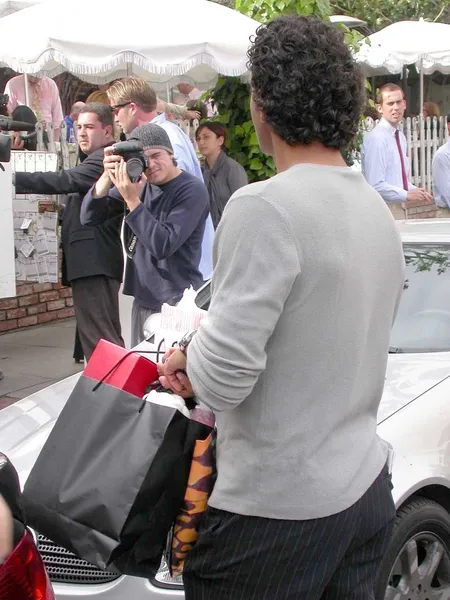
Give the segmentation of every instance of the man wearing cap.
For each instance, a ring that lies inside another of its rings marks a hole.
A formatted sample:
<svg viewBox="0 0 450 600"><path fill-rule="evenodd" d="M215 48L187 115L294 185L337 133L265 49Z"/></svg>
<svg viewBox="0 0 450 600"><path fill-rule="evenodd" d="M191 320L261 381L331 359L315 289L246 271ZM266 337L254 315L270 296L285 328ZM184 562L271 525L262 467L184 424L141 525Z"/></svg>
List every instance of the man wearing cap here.
<svg viewBox="0 0 450 600"><path fill-rule="evenodd" d="M84 225L101 225L112 206L125 202L127 213L125 219L124 238L127 260L123 293L134 297L132 313L132 347L143 340L143 325L147 317L154 312L159 312L163 303L173 304L180 300L185 289L191 286L198 288L204 280L199 270L202 240L209 209L208 192L202 181L193 175L178 168L173 157L173 149L167 133L159 125L148 123L135 128L128 140L138 140L142 142L147 167L138 184L131 182L126 169L126 163L121 156L112 154L112 147L105 150L104 173L84 199L81 211L81 220Z"/></svg>

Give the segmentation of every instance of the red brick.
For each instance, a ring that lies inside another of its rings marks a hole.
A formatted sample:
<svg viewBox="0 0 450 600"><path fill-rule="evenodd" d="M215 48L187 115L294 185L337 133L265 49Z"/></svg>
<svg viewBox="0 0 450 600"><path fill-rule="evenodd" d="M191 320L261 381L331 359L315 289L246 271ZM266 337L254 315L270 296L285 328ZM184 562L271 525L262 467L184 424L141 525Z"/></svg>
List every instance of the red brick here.
<svg viewBox="0 0 450 600"><path fill-rule="evenodd" d="M0 321L4 321L6 318L6 312L4 311L0 311Z"/></svg>
<svg viewBox="0 0 450 600"><path fill-rule="evenodd" d="M73 305L73 298L67 298L66 301L66 306L68 307L72 307Z"/></svg>
<svg viewBox="0 0 450 600"><path fill-rule="evenodd" d="M26 296L19 298L19 305L20 307L29 306L39 303L39 298L38 294L31 294L33 295Z"/></svg>
<svg viewBox="0 0 450 600"><path fill-rule="evenodd" d="M37 316L39 324L44 323L45 323L57 320L58 318L58 313L56 312L52 312L50 313L46 312Z"/></svg>
<svg viewBox="0 0 450 600"><path fill-rule="evenodd" d="M74 309L69 307L58 311L58 319L62 319L72 317L74 316Z"/></svg>
<svg viewBox="0 0 450 600"><path fill-rule="evenodd" d="M64 298L61 300L57 300L50 302L47 303L47 310L49 311L60 310L66 307Z"/></svg>
<svg viewBox="0 0 450 600"><path fill-rule="evenodd" d="M62 288L59 290L59 294L60 298L67 298L72 297L72 289L68 287L66 288Z"/></svg>
<svg viewBox="0 0 450 600"><path fill-rule="evenodd" d="M38 317L36 316L29 316L22 318L18 319L18 327L26 327L30 326L37 325L38 321Z"/></svg>
<svg viewBox="0 0 450 600"><path fill-rule="evenodd" d="M47 312L47 307L46 303L43 303L39 304L28 307L27 311L28 315L42 314L43 313Z"/></svg>
<svg viewBox="0 0 450 600"><path fill-rule="evenodd" d="M51 291L40 293L39 296L39 302L47 302L57 300L59 299L59 295L58 291L54 290L55 291Z"/></svg>
<svg viewBox="0 0 450 600"><path fill-rule="evenodd" d="M22 296L29 295L33 293L33 285L31 284L24 284L26 285L21 285L17 286L16 291L16 296Z"/></svg>
<svg viewBox="0 0 450 600"><path fill-rule="evenodd" d="M53 288L51 283L36 283L38 284L33 284L33 292L36 293L46 292L47 291L51 291Z"/></svg>
<svg viewBox="0 0 450 600"><path fill-rule="evenodd" d="M16 308L18 307L18 300L15 298L9 298L11 299L6 299L0 300L0 310L4 310Z"/></svg>
<svg viewBox="0 0 450 600"><path fill-rule="evenodd" d="M62 283L59 282L57 283L52 284L53 290L58 290L62 288L63 287Z"/></svg>
<svg viewBox="0 0 450 600"><path fill-rule="evenodd" d="M17 328L17 320L8 320L0 323L0 333L15 329Z"/></svg>
<svg viewBox="0 0 450 600"><path fill-rule="evenodd" d="M17 308L19 309L14 309L6 311L6 316L8 320L12 319L16 319L27 316L26 315L26 309L24 308Z"/></svg>

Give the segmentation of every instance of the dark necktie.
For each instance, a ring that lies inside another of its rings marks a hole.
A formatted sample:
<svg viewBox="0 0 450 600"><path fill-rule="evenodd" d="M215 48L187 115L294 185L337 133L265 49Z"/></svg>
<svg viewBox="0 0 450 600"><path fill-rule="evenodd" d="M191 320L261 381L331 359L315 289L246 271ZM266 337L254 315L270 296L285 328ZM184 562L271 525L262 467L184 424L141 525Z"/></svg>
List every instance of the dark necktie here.
<svg viewBox="0 0 450 600"><path fill-rule="evenodd" d="M408 191L409 188L408 183L403 153L400 142L399 134L399 130L395 130L395 138L399 155L401 164L402 177L403 185L404 190Z"/></svg>

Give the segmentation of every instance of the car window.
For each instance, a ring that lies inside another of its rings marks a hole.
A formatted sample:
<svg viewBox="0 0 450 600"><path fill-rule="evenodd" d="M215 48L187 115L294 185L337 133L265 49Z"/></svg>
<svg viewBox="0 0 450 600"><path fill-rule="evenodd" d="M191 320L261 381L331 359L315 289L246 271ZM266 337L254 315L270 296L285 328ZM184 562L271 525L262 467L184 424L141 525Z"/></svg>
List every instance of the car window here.
<svg viewBox="0 0 450 600"><path fill-rule="evenodd" d="M403 294L391 336L391 344L393 351L406 352L430 352L450 350L450 246L439 244L404 244L404 251L406 266L406 278Z"/></svg>

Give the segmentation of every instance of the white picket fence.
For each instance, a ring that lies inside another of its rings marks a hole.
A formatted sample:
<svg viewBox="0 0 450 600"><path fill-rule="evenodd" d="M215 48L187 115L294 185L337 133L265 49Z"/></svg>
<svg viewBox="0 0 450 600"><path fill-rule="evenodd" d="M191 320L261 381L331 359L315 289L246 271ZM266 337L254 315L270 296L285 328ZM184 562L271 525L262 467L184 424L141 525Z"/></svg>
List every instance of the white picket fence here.
<svg viewBox="0 0 450 600"><path fill-rule="evenodd" d="M416 117L409 117L400 123L400 128L403 132L406 138L407 144L407 154L409 161L409 179L414 185L423 187L432 193L432 161L438 148L448 141L449 135L447 126L446 117L434 118L423 118L418 116ZM378 123L369 117L365 119L364 127L368 132Z"/></svg>

